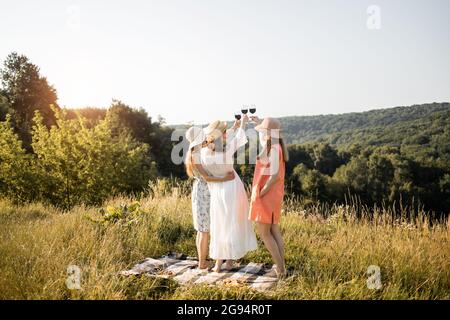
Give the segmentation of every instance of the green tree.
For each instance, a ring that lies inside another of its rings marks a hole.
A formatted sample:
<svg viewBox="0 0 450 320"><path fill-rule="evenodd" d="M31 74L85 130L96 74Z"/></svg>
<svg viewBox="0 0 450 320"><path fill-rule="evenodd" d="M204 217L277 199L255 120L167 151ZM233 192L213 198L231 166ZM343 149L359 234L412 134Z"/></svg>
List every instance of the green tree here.
<svg viewBox="0 0 450 320"><path fill-rule="evenodd" d="M13 52L7 56L2 69L0 69L0 77L2 85L2 92L13 112L14 125L26 149L30 149L31 137L30 133L32 125L32 119L36 110L39 110L42 115L44 123L48 126L55 123L54 115L50 107L52 105L57 106L57 97L56 90L48 83L46 78L40 75L40 71L39 67L31 63L27 57Z"/></svg>
<svg viewBox="0 0 450 320"><path fill-rule="evenodd" d="M126 131L130 132L137 141L145 143L149 145L149 156L156 161L158 173L163 176L172 176L179 177L184 176L184 167L175 165L171 160L171 154L174 144L171 140L173 129L163 125L165 120L160 116L157 122L152 122L151 118L143 108L136 109L129 106L118 100L114 100L107 112L106 116L112 129L113 134L117 135L121 132Z"/></svg>
<svg viewBox="0 0 450 320"><path fill-rule="evenodd" d="M11 114L12 112L12 111L8 102L7 101L6 97L0 93L0 121L5 121L6 117L7 114Z"/></svg>
<svg viewBox="0 0 450 320"><path fill-rule="evenodd" d="M314 167L320 172L329 176L332 176L335 171L342 163L342 161L338 154L336 150L327 143L322 143L315 146L314 149Z"/></svg>
<svg viewBox="0 0 450 320"><path fill-rule="evenodd" d="M310 169L314 168L314 161L311 155L312 151L308 146L300 145L288 145L289 156L290 160L286 164L286 176L288 177L292 174L295 167L299 164L303 164Z"/></svg>
<svg viewBox="0 0 450 320"><path fill-rule="evenodd" d="M305 196L314 201L327 199L326 182L327 178L317 170L313 169L311 170L307 168L303 163L294 168L293 174L294 180L296 183L295 189L301 194Z"/></svg>
<svg viewBox="0 0 450 320"><path fill-rule="evenodd" d="M77 120L70 120L66 119L65 111L54 109L56 117L56 125L49 130L43 123L40 113L36 113L33 131L33 148L38 159L38 168L43 177L42 191L43 197L58 205L69 207L81 202L88 204L98 204L109 196L120 193L129 193L142 191L148 184L153 172L151 163L148 157L148 146L135 140L131 135L125 132L115 135L108 119L103 120L93 128L86 127L86 119L80 116Z"/></svg>
<svg viewBox="0 0 450 320"><path fill-rule="evenodd" d="M368 183L369 185L367 174L368 171L367 158L360 154L359 156L352 158L350 162L347 164L338 168L333 176L333 180L343 185L344 187L344 192L347 194L357 195L361 197L363 201L368 201Z"/></svg>
<svg viewBox="0 0 450 320"><path fill-rule="evenodd" d="M34 165L34 157L31 155L26 153L22 146L22 143L18 137L14 132L11 122L11 116L7 114L5 121L0 122L0 194L16 201L24 201L36 199L37 195L35 186Z"/></svg>
<svg viewBox="0 0 450 320"><path fill-rule="evenodd" d="M76 119L80 116L81 116L86 119L87 123L87 125L91 128L98 124L101 120L105 119L106 113L107 113L107 109L105 108L88 107L84 108L70 109L66 109L67 114L66 115L67 119Z"/></svg>

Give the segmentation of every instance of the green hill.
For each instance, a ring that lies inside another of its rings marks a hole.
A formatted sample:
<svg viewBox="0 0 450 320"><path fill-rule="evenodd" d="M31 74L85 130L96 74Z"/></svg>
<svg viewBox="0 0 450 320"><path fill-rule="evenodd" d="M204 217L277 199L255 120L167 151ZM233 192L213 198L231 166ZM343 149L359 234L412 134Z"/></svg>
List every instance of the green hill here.
<svg viewBox="0 0 450 320"><path fill-rule="evenodd" d="M399 145L399 140L404 140L392 136L392 129L397 133L410 127L416 129L427 128L420 124L428 124L436 120L443 121L448 123L450 112L450 103L435 103L430 104L416 105L408 107L402 107L374 110L358 113L350 113L335 115L302 116L286 117L280 118L283 125L285 136L288 142L292 144L323 140L337 145L355 142L354 140L369 144L378 144L391 143Z"/></svg>
<svg viewBox="0 0 450 320"><path fill-rule="evenodd" d="M399 147L402 153L423 163L438 165L442 168L448 168L450 161L450 103L434 103L430 104L416 105L409 107L400 107L356 113L336 115L292 117L279 118L283 125L285 138L289 144L299 144L324 142L335 146L339 149L348 149L350 145L371 146L386 146Z"/></svg>
<svg viewBox="0 0 450 320"><path fill-rule="evenodd" d="M400 147L407 149L419 149L424 155L427 151L432 155L450 153L449 143L450 139L450 102L434 103L374 110L357 113L349 113L333 115L297 116L283 117L279 118L283 126L285 138L288 144L298 144L324 142L337 146L345 146L355 144L366 146L381 146L386 145ZM172 129L186 129L187 125L173 125Z"/></svg>

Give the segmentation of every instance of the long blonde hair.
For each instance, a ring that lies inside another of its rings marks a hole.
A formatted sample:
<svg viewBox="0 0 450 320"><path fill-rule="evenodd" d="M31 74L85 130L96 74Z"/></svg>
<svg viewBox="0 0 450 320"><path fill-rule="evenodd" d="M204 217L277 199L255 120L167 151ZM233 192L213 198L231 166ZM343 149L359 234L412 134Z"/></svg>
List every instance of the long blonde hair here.
<svg viewBox="0 0 450 320"><path fill-rule="evenodd" d="M193 177L195 176L194 172L195 170L193 157L194 155L194 150L196 147L200 147L202 148L206 146L207 144L207 142L206 141L202 141L204 142L200 145L195 146L191 148L187 151L185 162L185 166L187 175L192 178ZM198 164L200 163L200 159L198 159ZM196 152L200 152L199 150Z"/></svg>
<svg viewBox="0 0 450 320"><path fill-rule="evenodd" d="M185 165L187 175L192 178L194 175L193 158L192 160L193 152L194 148L190 148L187 152L186 156Z"/></svg>
<svg viewBox="0 0 450 320"><path fill-rule="evenodd" d="M278 140L282 150L282 154L284 162L288 162L289 160L289 152L283 138L280 137ZM272 144L271 139L268 139L266 142L266 148L267 156L271 155L270 154Z"/></svg>
<svg viewBox="0 0 450 320"><path fill-rule="evenodd" d="M278 138L278 143L280 144L282 151L283 158L284 162L288 162L289 160L289 152L284 140L280 135ZM265 149L267 157L268 156L270 156L270 153L272 145L272 138L269 134L268 140L267 138Z"/></svg>
<svg viewBox="0 0 450 320"><path fill-rule="evenodd" d="M288 162L289 160L289 152L286 144L285 143L284 139L280 137L279 142L282 149L283 158L285 162Z"/></svg>

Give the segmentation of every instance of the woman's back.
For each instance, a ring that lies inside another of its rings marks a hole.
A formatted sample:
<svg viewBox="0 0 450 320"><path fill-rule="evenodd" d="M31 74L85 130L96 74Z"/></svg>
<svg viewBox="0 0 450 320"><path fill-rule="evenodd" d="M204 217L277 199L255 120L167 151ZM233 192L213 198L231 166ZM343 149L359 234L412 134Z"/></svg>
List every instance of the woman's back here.
<svg viewBox="0 0 450 320"><path fill-rule="evenodd" d="M225 149L224 152L218 151L214 151L209 148L203 148L201 151L201 162L204 168L212 175L218 177L223 177L229 172L234 171L233 162L234 164L234 155L238 149L244 146L248 142L247 138L243 129L238 128L233 136L233 138L229 140ZM231 135L231 131L227 131L227 135Z"/></svg>
<svg viewBox="0 0 450 320"><path fill-rule="evenodd" d="M215 152L208 148L204 148L201 152L201 163L204 169L211 175L218 177L224 177L228 172L233 171L233 165L232 158L228 160L224 152Z"/></svg>

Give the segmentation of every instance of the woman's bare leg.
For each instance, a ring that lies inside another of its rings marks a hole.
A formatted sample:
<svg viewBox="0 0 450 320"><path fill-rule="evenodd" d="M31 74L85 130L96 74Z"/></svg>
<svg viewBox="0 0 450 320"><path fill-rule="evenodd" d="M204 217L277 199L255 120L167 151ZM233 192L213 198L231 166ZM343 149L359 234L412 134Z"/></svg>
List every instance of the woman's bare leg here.
<svg viewBox="0 0 450 320"><path fill-rule="evenodd" d="M258 232L264 243L266 247L270 253L276 265L277 269L277 273L280 275L284 275L285 271L284 267L284 263L276 241L271 232L271 224L267 224L257 223Z"/></svg>
<svg viewBox="0 0 450 320"><path fill-rule="evenodd" d="M200 232L197 232L196 237L196 245L198 260L199 262L198 267L200 267L201 261L200 243Z"/></svg>
<svg viewBox="0 0 450 320"><path fill-rule="evenodd" d="M279 225L273 224L271 226L271 233L275 240L277 244L278 248L283 264L281 266L280 264L281 270L285 271L285 252L284 243Z"/></svg>
<svg viewBox="0 0 450 320"><path fill-rule="evenodd" d="M196 242L199 261L198 267L201 269L205 269L207 267L206 264L206 259L208 254L209 234L208 232L198 232L197 235Z"/></svg>
<svg viewBox="0 0 450 320"><path fill-rule="evenodd" d="M219 259L217 260L216 261L214 268L211 270L214 272L219 272L221 271L221 267L223 262L224 261Z"/></svg>

